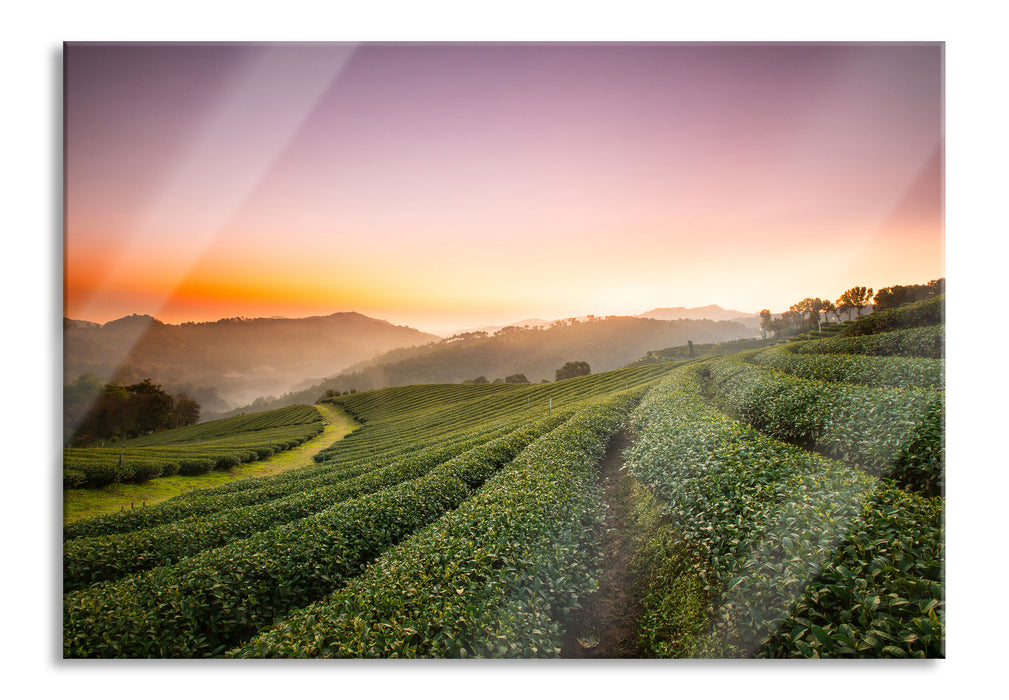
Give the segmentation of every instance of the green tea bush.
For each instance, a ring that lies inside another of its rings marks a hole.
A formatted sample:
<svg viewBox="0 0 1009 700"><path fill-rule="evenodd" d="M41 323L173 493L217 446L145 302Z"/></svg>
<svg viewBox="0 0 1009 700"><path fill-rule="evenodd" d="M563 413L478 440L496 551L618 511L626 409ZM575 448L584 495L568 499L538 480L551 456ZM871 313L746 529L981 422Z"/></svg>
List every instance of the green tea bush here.
<svg viewBox="0 0 1009 700"><path fill-rule="evenodd" d="M72 448L64 450L64 467L78 471L86 476L84 487L91 488L113 483L110 478L124 482L148 480L158 466L161 474L167 474L165 467L170 464L180 464L179 475L203 474L202 467L192 463L206 459L211 460L211 466L224 469L260 459L260 453L290 439L300 440L316 436L324 430L320 414L313 406L295 406L268 412L190 426L125 441L114 447L100 448ZM118 469L120 460L124 460L123 469Z"/></svg>
<svg viewBox="0 0 1009 700"><path fill-rule="evenodd" d="M87 476L79 470L69 469L64 469L63 474L63 490L83 487L87 480Z"/></svg>
<svg viewBox="0 0 1009 700"><path fill-rule="evenodd" d="M218 458L214 468L217 470L227 470L238 466L243 462L240 458L234 455L225 455Z"/></svg>
<svg viewBox="0 0 1009 700"><path fill-rule="evenodd" d="M929 623L929 615L942 617L942 605L933 600L895 621L878 601L900 601L904 591L925 590L942 601L941 528L942 501L910 494L848 466L764 436L729 419L704 402L697 376L682 371L656 389L636 411L631 422L639 438L626 456L630 472L653 490L661 504L668 533L663 541L649 543L659 551L648 552L640 636L648 656L703 656L806 655L802 633L818 636L841 627L866 639L882 628L895 635L890 650L881 645L859 647L856 654L823 646L822 656L941 656L941 637L922 642L916 630ZM816 608L823 585L830 585L836 602L820 607L817 629L811 629L809 610L795 602L805 600ZM869 599L876 607L867 615L851 602ZM826 584L820 580L822 570L844 574ZM891 551L892 528L901 531L900 544ZM778 633L790 629L787 640ZM872 578L883 569L888 575Z"/></svg>
<svg viewBox="0 0 1009 700"><path fill-rule="evenodd" d="M128 440L123 443L127 448L152 447L210 441L242 434L266 434L276 430L298 426L297 433L311 432L321 428L321 415L313 406L297 405L278 409L211 421L166 431Z"/></svg>
<svg viewBox="0 0 1009 700"><path fill-rule="evenodd" d="M777 346L753 356L752 361L756 364L776 369L796 377L877 387L895 387L910 386L933 389L943 389L945 384L944 361L939 359L896 357L877 357L841 354L797 354L797 350L805 345Z"/></svg>
<svg viewBox="0 0 1009 700"><path fill-rule="evenodd" d="M844 336L870 335L902 329L943 324L945 316L945 295L941 294L925 300L903 305L894 309L885 309L859 318L853 323L846 325L840 333Z"/></svg>
<svg viewBox="0 0 1009 700"><path fill-rule="evenodd" d="M756 657L825 657L940 658L945 657L944 515L943 498L926 499L883 484L876 492L864 495L860 501L860 512L845 541L792 607L789 615L777 621L773 632L756 653Z"/></svg>
<svg viewBox="0 0 1009 700"><path fill-rule="evenodd" d="M179 474L185 476L198 475L207 473L214 468L215 462L208 459L184 459L179 461Z"/></svg>
<svg viewBox="0 0 1009 700"><path fill-rule="evenodd" d="M927 479L916 478L914 484L934 493L943 477L941 432L921 431L931 416L942 416L944 403L944 392L913 388L874 388L794 378L772 369L755 367L735 356L715 361L709 365L712 387L717 396L735 413L761 431L775 438L818 451L851 464L860 465L877 474L888 474L903 459L903 473L918 470L929 473ZM912 453L906 450L913 442L920 443Z"/></svg>
<svg viewBox="0 0 1009 700"><path fill-rule="evenodd" d="M799 354L839 353L859 355L892 356L928 358L938 359L944 357L945 325L932 326L885 332L872 335L837 337L822 341L822 346L818 343L807 343L796 349Z"/></svg>
<svg viewBox="0 0 1009 700"><path fill-rule="evenodd" d="M128 475L132 473L125 466L121 467L116 462L107 462L103 463L89 463L76 465L73 470L84 475L85 479L85 486L88 488L98 488L123 481L124 473Z"/></svg>
<svg viewBox="0 0 1009 700"><path fill-rule="evenodd" d="M819 533L825 547L841 536L846 519L843 506L847 499L838 499L838 479L853 478L870 484L869 477L764 436L725 417L704 403L695 375L683 372L655 390L635 413L632 423L638 438L625 457L632 476L651 487L662 503L675 546L658 569L649 570L641 634L648 655L748 655L763 631L762 626L786 609L788 591L765 591L746 606L760 608L752 620L732 605L733 575L745 568L751 550L780 518L787 503L808 504L800 526L787 527L795 544L801 543L810 514L823 512L820 525L830 525ZM799 561L813 570L825 554L810 550ZM800 592L802 582L813 574L790 576L792 595ZM692 635L683 636L684 620L692 620ZM683 590L693 590L698 593L681 601ZM699 619L697 605L705 606L706 615ZM837 500L842 508L820 508Z"/></svg>
<svg viewBox="0 0 1009 700"><path fill-rule="evenodd" d="M549 396L553 398L555 417L563 406L570 410L590 399L613 392L647 385L670 370L670 365L655 365L604 372L557 385L527 387L494 385L478 386L445 385L400 387L345 396L341 400L352 401L358 416L369 417L368 423L318 454L314 466L268 477L242 479L210 489L194 490L159 504L67 524L63 529L64 540L107 535L158 526L172 521L257 504L293 495L296 491L334 484L341 480L400 461L427 444L454 451L452 457L487 440L502 436L520 424L546 416Z"/></svg>
<svg viewBox="0 0 1009 700"><path fill-rule="evenodd" d="M65 525L64 534L67 553L78 547L78 554L65 557L67 579L91 588L69 592L64 599L67 625L66 648L71 656L196 656L216 654L280 615L351 580L372 557L422 525L414 518L439 517L428 505L452 509L458 495L470 495L496 468L485 460L453 459L466 451L499 439L546 416L552 398L554 422L563 421L588 401L650 384L669 367L657 365L603 373L548 386L501 385L492 387L425 386L403 387L345 397L369 422L338 442L314 465L275 476L239 480L211 489L195 490L160 504ZM440 450L449 456L430 473L393 485L379 483L380 471L405 460L425 458ZM328 489L358 479L354 488L378 489L360 496L345 492L349 499L310 503ZM562 546L555 553L570 557L594 557L594 520L575 523L587 539L574 555ZM130 571L123 563L133 556L144 571ZM414 500L393 507L390 493ZM135 539L108 540L104 537L135 532ZM558 615L571 607L558 595ZM445 488L448 502L434 491L436 483ZM313 509L314 515L292 515L298 508ZM277 435L256 445L280 445ZM177 463L181 458L175 446L166 446ZM209 437L190 449L207 446ZM216 536L228 541L215 545ZM168 560L154 560L165 552ZM590 581L581 572L578 581Z"/></svg>
<svg viewBox="0 0 1009 700"><path fill-rule="evenodd" d="M130 466L131 470L131 474L128 481L136 483L144 482L162 475L163 471L162 466L156 463L143 462L139 463L132 463Z"/></svg>
<svg viewBox="0 0 1009 700"><path fill-rule="evenodd" d="M945 456L944 423L945 416L944 405L939 404L931 407L926 415L916 425L911 438L904 446L896 458L888 476L902 486L931 496L944 495L944 474Z"/></svg>
<svg viewBox="0 0 1009 700"><path fill-rule="evenodd" d="M353 451L342 465L333 462L272 476L244 479L214 488L188 492L167 501L142 508L118 512L68 524L64 528L64 542L84 537L100 537L143 530L182 520L202 517L235 509L261 505L280 499L292 499L280 507L288 508L300 504L300 517L320 509L326 498L335 497L333 492L324 491L328 487L335 487L371 471L367 479L357 481L355 495L360 495L412 476L392 479L386 469L410 459L420 459L430 465L445 461L494 438L507 434L516 426L506 426L487 432L476 431L472 436L437 441L433 447L407 452L395 450L384 453L385 457L369 451L365 457ZM206 463L205 468L209 472L213 463ZM309 505L313 499L317 504L314 508ZM366 483L373 487L364 488Z"/></svg>
<svg viewBox="0 0 1009 700"><path fill-rule="evenodd" d="M343 502L317 514L190 557L175 565L160 567L134 577L67 594L64 598L64 656L69 657L193 657L219 654L293 608L310 603L357 574L369 560L416 529L431 522L466 499L472 490L452 473L459 465L447 464L419 478L363 497ZM503 466L529 439L521 430L480 447L480 458Z"/></svg>
<svg viewBox="0 0 1009 700"><path fill-rule="evenodd" d="M485 440L466 452L461 447L438 447L420 451L399 462L327 485L310 487L319 480L314 480L285 497L245 507L238 506L207 515L189 517L154 527L118 534L74 539L65 543L63 553L64 593L102 581L112 580L157 566L174 563L184 558L314 514L337 503L369 494L421 476L442 464L455 476L472 487L478 486L498 468L498 462L486 459ZM561 416L525 428L510 440L513 447L560 424Z"/></svg>
<svg viewBox="0 0 1009 700"><path fill-rule="evenodd" d="M624 395L603 405L584 409L562 426L532 444L506 468L486 482L473 498L380 557L359 577L325 599L293 613L228 655L245 657L514 657L557 656L566 619L577 606L579 598L595 587L599 560L597 528L603 516L594 470L610 437L619 427L638 396Z"/></svg>

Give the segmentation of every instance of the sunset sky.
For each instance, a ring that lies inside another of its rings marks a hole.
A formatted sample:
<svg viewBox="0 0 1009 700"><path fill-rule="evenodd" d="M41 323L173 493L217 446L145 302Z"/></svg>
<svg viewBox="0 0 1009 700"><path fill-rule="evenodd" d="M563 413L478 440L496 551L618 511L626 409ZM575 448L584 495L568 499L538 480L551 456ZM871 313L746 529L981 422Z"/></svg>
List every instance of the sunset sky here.
<svg viewBox="0 0 1009 700"><path fill-rule="evenodd" d="M833 299L850 286L923 283L943 275L943 45L905 44L271 44L261 45L69 44L65 49L66 216L64 316L101 322L143 312L170 323L236 316L304 316L354 311L436 333L527 318L640 313L654 307L717 304L742 311L783 310L806 295Z"/></svg>

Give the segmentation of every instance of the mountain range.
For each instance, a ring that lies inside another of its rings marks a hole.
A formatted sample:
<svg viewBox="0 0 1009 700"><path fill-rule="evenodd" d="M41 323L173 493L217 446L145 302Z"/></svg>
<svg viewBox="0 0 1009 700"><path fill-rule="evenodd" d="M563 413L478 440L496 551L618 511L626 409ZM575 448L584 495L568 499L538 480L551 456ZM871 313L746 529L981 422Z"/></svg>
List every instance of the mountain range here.
<svg viewBox="0 0 1009 700"><path fill-rule="evenodd" d="M739 322L686 319L667 321L627 316L558 320L547 326L523 327L509 326L492 333L474 331L417 347L396 349L323 379L305 381L293 391L278 397L263 397L239 410L244 412L267 410L297 403L312 403L327 391L361 391L390 386L430 383L457 383L480 378L489 382L506 380L509 376L522 374L531 383L554 379L556 370L569 361L586 361L594 373L618 368L646 355L648 351L680 345L720 342L751 336L752 332Z"/></svg>
<svg viewBox="0 0 1009 700"><path fill-rule="evenodd" d="M101 380L129 384L150 378L170 393L185 391L202 403L205 415L232 412L251 405L297 394L300 401L314 401L324 388L365 390L389 385L432 382L457 382L482 376L492 380L521 372L531 381L553 378L553 371L567 360L587 360L595 372L619 367L655 349L693 341L698 343L730 340L747 335L752 315L713 306L657 308L634 317L581 317L551 321L533 317L505 326L488 326L461 331L448 339L353 312L303 318L231 318L210 322L164 323L148 315L132 315L102 324L64 317L64 383L68 385L84 373L96 374Z"/></svg>
<svg viewBox="0 0 1009 700"><path fill-rule="evenodd" d="M759 328L759 314L726 309L718 305L708 305L700 307L659 307L636 315L635 318L649 318L657 320L673 320L686 319L690 320L737 321L749 328ZM539 318L528 318L505 325L492 325L461 329L454 334L466 334L476 332L486 332L492 334L506 327L532 327L541 326L546 327L559 321ZM573 318L578 321L585 321L596 317L588 315ZM569 318L559 320L568 321L573 320Z"/></svg>
<svg viewBox="0 0 1009 700"><path fill-rule="evenodd" d="M692 319L697 320L702 319L739 321L748 327L759 328L759 314L726 309L716 305L706 305L708 306L688 308L680 306L672 307L656 308L637 315L638 318L650 318L660 320Z"/></svg>
<svg viewBox="0 0 1009 700"><path fill-rule="evenodd" d="M252 401L261 395L281 393L308 376L325 376L389 350L437 341L439 337L356 313L352 312L297 319L273 318L231 318L210 322L167 324L147 315L134 315L101 324L64 318L64 383L70 383L83 373L92 373L104 380L131 384L148 377L171 393L183 389L212 402L205 408L220 410ZM209 388L215 390L222 401L216 405Z"/></svg>

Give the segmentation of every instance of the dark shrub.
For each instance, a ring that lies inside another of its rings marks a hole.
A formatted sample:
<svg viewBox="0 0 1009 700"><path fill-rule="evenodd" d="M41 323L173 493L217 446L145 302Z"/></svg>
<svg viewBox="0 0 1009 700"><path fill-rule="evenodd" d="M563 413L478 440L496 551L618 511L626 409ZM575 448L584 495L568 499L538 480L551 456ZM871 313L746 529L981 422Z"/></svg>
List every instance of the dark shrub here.
<svg viewBox="0 0 1009 700"><path fill-rule="evenodd" d="M214 468L214 461L207 459L194 459L192 460L183 460L179 462L179 468L178 472L180 475L193 476L207 473Z"/></svg>
<svg viewBox="0 0 1009 700"><path fill-rule="evenodd" d="M80 467L86 476L86 486L90 488L95 488L104 486L121 481L122 473L117 464L102 464L90 464L85 467ZM126 473L129 473L128 467L125 467Z"/></svg>
<svg viewBox="0 0 1009 700"><path fill-rule="evenodd" d="M588 363L584 361L572 361L566 363L560 368L555 371L555 377L556 381L582 376L588 376L591 372L590 367Z"/></svg>
<svg viewBox="0 0 1009 700"><path fill-rule="evenodd" d="M131 463L131 473L130 481L139 483L144 482L162 475L163 471L161 466L157 464L148 462Z"/></svg>
<svg viewBox="0 0 1009 700"><path fill-rule="evenodd" d="M216 470L225 470L233 468L241 464L241 460L237 457L233 455L226 455L219 458L216 463Z"/></svg>
<svg viewBox="0 0 1009 700"><path fill-rule="evenodd" d="M81 488L85 485L87 480L85 474L75 469L64 469L63 474L63 490L77 488Z"/></svg>
<svg viewBox="0 0 1009 700"><path fill-rule="evenodd" d="M264 448L259 448L256 450L259 459L265 459L270 457L274 455L274 449L270 447L266 447Z"/></svg>

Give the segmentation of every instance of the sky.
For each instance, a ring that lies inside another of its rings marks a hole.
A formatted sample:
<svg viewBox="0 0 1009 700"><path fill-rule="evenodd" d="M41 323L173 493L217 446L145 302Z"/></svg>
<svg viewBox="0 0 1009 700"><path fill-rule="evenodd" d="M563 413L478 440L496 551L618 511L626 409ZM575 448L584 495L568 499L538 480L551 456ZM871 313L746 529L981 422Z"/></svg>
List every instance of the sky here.
<svg viewBox="0 0 1009 700"><path fill-rule="evenodd" d="M171 323L239 316L309 316L351 310L435 333L537 317L635 315L656 307L718 305L747 312L780 311L807 296L835 299L848 287L923 283L944 275L943 180L943 46L939 43L849 44L690 44L640 43L91 44L64 47L65 171L64 316L100 322L142 312Z"/></svg>

